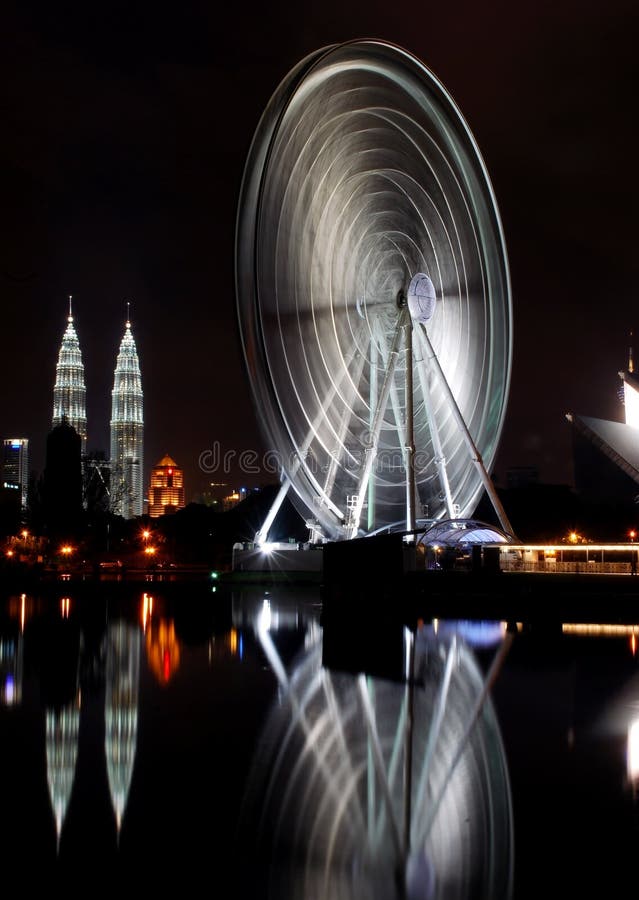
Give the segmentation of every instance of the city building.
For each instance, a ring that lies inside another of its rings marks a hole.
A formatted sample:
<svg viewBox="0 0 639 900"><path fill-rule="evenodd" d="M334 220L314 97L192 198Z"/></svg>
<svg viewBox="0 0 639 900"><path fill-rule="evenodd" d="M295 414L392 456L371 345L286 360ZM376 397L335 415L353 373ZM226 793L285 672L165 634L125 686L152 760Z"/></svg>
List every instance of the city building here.
<svg viewBox="0 0 639 900"><path fill-rule="evenodd" d="M567 413L566 417L572 428L573 454L575 487L580 495L594 502L607 503L615 502L634 506L639 500L639 381L634 371L632 345L629 350L628 367L617 373L622 381L618 396L621 401L623 421L614 421Z"/></svg>
<svg viewBox="0 0 639 900"><path fill-rule="evenodd" d="M4 440L3 445L2 474L3 488L19 491L21 511L26 511L29 470L28 438L9 438Z"/></svg>
<svg viewBox="0 0 639 900"><path fill-rule="evenodd" d="M149 517L156 517L177 511L185 506L184 483L183 470L179 468L173 459L167 454L154 467L151 474L149 496Z"/></svg>
<svg viewBox="0 0 639 900"><path fill-rule="evenodd" d="M69 313L67 319L67 326L62 339L56 367L52 424L54 428L65 421L72 426L80 437L82 455L86 454L87 432L86 403L86 392L84 376L84 369L78 336L75 330L72 312L72 299L70 295L69 300Z"/></svg>
<svg viewBox="0 0 639 900"><path fill-rule="evenodd" d="M95 450L89 452L83 460L83 504L86 510L92 515L107 512L110 508L110 464L105 450Z"/></svg>
<svg viewBox="0 0 639 900"><path fill-rule="evenodd" d="M118 351L112 394L112 412L110 425L111 507L113 512L127 519L142 515L144 504L144 469L143 440L144 436L143 397L139 359L128 316L124 334Z"/></svg>
<svg viewBox="0 0 639 900"><path fill-rule="evenodd" d="M227 511L238 505L241 501L246 499L247 493L247 489L243 487L239 489L235 489L229 494L223 497L222 502L223 511Z"/></svg>

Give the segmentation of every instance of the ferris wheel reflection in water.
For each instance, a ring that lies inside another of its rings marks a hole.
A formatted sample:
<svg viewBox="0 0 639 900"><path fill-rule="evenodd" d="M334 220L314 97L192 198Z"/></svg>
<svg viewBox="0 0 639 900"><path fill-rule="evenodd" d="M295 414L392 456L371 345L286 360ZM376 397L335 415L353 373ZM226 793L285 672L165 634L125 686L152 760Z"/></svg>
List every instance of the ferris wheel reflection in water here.
<svg viewBox="0 0 639 900"><path fill-rule="evenodd" d="M483 630L479 641L498 643L491 665L485 677L462 628L438 628L438 623L400 630L402 660L394 679L340 668L339 653L328 663L323 628L309 630L305 647L287 668L279 655L270 598L265 598L254 614L254 630L278 682L279 691L256 751L243 807L242 840L251 843L268 879L268 897L366 898L505 897L512 896L514 843L510 785L500 730L489 694L513 638L501 623L491 623L490 636Z"/></svg>

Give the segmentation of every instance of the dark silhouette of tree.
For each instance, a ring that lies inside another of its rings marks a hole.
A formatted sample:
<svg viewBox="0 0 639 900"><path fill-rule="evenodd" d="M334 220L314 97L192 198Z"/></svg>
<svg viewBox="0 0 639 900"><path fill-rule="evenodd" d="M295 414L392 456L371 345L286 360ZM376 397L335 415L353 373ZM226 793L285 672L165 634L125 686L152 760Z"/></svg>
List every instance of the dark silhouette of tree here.
<svg viewBox="0 0 639 900"><path fill-rule="evenodd" d="M48 536L53 540L78 539L83 527L81 448L81 438L73 427L65 421L52 429L47 438L46 463L44 478L44 497L45 525Z"/></svg>

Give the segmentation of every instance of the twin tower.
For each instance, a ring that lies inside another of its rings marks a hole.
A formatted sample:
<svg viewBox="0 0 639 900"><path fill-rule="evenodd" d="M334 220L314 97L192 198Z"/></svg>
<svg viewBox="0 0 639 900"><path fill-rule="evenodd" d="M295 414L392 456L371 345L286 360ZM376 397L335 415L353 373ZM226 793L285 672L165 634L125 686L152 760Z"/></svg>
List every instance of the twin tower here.
<svg viewBox="0 0 639 900"><path fill-rule="evenodd" d="M139 360L129 318L127 305L127 319L116 362L112 395L112 409L110 425L110 458L109 499L112 512L130 519L143 514L144 457L143 452L144 421L143 416L143 396ZM72 426L81 438L81 448L83 460L87 453L86 391L82 356L73 318L71 300L69 296L69 314L57 361L52 423L54 427L65 422Z"/></svg>

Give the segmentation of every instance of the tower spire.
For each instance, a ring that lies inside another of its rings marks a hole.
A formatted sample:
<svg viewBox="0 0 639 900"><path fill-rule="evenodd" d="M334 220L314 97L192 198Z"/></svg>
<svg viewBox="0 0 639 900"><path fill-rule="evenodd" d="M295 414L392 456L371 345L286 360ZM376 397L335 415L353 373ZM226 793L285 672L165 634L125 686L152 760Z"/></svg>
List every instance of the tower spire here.
<svg viewBox="0 0 639 900"><path fill-rule="evenodd" d="M72 305L72 295L68 296L69 303L69 307L68 322L71 323L73 322Z"/></svg>
<svg viewBox="0 0 639 900"><path fill-rule="evenodd" d="M128 327L130 327L130 303L127 299L126 304L127 308L126 325Z"/></svg>
<svg viewBox="0 0 639 900"><path fill-rule="evenodd" d="M628 372L632 374L634 370L633 355L633 349L632 345L633 341L633 331L631 328L630 333L629 359L628 364Z"/></svg>

